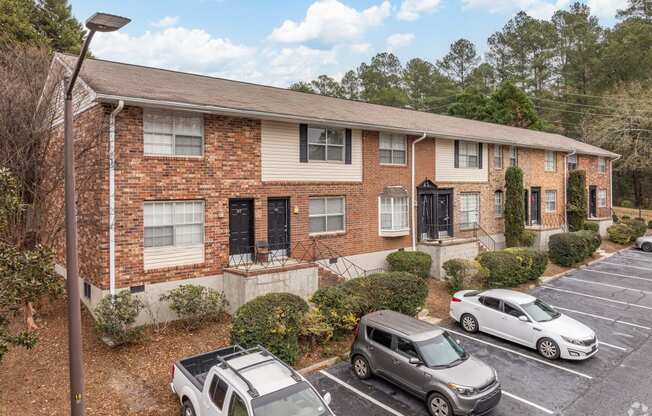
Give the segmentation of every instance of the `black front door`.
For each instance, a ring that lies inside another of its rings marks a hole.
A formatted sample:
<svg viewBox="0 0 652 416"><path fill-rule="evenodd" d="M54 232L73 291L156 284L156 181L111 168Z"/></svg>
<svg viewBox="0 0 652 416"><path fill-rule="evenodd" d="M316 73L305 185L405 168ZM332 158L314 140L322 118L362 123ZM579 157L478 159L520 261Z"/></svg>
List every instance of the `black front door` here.
<svg viewBox="0 0 652 416"><path fill-rule="evenodd" d="M595 186L590 186L589 191L589 216L592 217L597 217L597 187Z"/></svg>
<svg viewBox="0 0 652 416"><path fill-rule="evenodd" d="M290 203L288 198L276 198L272 199L268 199L268 242L270 251L276 256L285 256L289 255L290 239L290 224L289 207Z"/></svg>
<svg viewBox="0 0 652 416"><path fill-rule="evenodd" d="M417 187L418 201L418 234L420 240L430 240L453 236L453 228L452 189L439 189L435 184L427 180Z"/></svg>
<svg viewBox="0 0 652 416"><path fill-rule="evenodd" d="M528 190L524 190L524 208L525 224L529 224L529 195Z"/></svg>
<svg viewBox="0 0 652 416"><path fill-rule="evenodd" d="M531 190L531 224L536 225L540 224L541 219L540 214L541 203L540 198L540 194L541 192L539 187L533 187Z"/></svg>
<svg viewBox="0 0 652 416"><path fill-rule="evenodd" d="M438 238L447 237L453 235L451 216L451 193L437 193L437 210L436 210L438 229Z"/></svg>
<svg viewBox="0 0 652 416"><path fill-rule="evenodd" d="M229 202L229 252L232 262L250 261L254 250L254 203L253 199L231 199Z"/></svg>

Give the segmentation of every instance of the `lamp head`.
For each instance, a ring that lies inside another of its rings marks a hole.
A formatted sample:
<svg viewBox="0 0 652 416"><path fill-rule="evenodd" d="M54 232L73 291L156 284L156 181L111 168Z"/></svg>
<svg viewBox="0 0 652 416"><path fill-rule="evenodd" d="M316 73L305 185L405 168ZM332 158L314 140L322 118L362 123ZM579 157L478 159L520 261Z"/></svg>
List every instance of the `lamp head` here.
<svg viewBox="0 0 652 416"><path fill-rule="evenodd" d="M95 13L86 21L85 25L89 30L99 32L110 32L118 30L130 22L131 22L131 19L119 16L109 14L105 13Z"/></svg>

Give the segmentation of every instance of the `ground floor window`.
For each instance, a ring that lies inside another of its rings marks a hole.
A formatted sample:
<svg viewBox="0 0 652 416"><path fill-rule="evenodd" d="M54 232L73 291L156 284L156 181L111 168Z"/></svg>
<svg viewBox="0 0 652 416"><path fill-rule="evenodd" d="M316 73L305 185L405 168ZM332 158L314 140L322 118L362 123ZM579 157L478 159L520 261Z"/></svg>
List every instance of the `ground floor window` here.
<svg viewBox="0 0 652 416"><path fill-rule="evenodd" d="M309 204L309 230L311 234L334 232L340 232L345 230L345 201L344 197L311 197Z"/></svg>
<svg viewBox="0 0 652 416"><path fill-rule="evenodd" d="M465 229L474 228L480 221L480 193L462 193L460 196L460 228Z"/></svg>
<svg viewBox="0 0 652 416"><path fill-rule="evenodd" d="M394 197L380 196L380 228L381 232L405 231L409 229L409 208L408 197Z"/></svg>
<svg viewBox="0 0 652 416"><path fill-rule="evenodd" d="M495 216L499 218L504 216L504 196L503 192L499 190L495 192L494 196L495 208Z"/></svg>
<svg viewBox="0 0 652 416"><path fill-rule="evenodd" d="M557 210L557 192L554 190L549 190L545 192L545 203L546 211L549 212L556 212Z"/></svg>
<svg viewBox="0 0 652 416"><path fill-rule="evenodd" d="M145 248L156 247L163 247L184 246L202 244L204 235L204 201L181 201L179 202L145 202L144 207L144 244Z"/></svg>
<svg viewBox="0 0 652 416"><path fill-rule="evenodd" d="M606 189L599 189L597 192L597 206L603 208L607 206L607 194Z"/></svg>

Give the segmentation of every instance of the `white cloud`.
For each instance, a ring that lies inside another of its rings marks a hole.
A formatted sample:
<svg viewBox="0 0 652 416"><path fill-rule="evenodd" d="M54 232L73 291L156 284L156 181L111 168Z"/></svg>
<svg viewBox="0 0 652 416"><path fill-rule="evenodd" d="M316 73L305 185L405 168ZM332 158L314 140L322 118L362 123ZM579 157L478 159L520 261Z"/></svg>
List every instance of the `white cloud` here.
<svg viewBox="0 0 652 416"><path fill-rule="evenodd" d="M161 28L168 27L176 25L180 17L176 16L167 16L165 17L164 17L160 20L156 22L151 23L152 26Z"/></svg>
<svg viewBox="0 0 652 416"><path fill-rule="evenodd" d="M325 68L329 66L337 63L337 51L334 49L324 50L311 48L303 46L292 48L283 48L279 51L268 51L268 54L274 57L269 61L269 65L266 70L275 84L288 84L293 81L314 79L319 75L325 72Z"/></svg>
<svg viewBox="0 0 652 416"><path fill-rule="evenodd" d="M440 0L403 0L402 2L397 16L400 20L411 21L418 19L420 13L430 12L436 9L440 5Z"/></svg>
<svg viewBox="0 0 652 416"><path fill-rule="evenodd" d="M627 6L627 0L588 0L587 3L591 10L592 14L593 14L601 18L613 18L616 14L617 10L621 9L625 9Z"/></svg>
<svg viewBox="0 0 652 416"><path fill-rule="evenodd" d="M393 51L400 48L410 45L414 40L416 36L412 33L396 33L389 36L386 40L387 46L388 46L388 50Z"/></svg>
<svg viewBox="0 0 652 416"><path fill-rule="evenodd" d="M493 13L508 12L516 10L523 10L531 16L540 19L549 19L553 14L557 10L566 8L569 4L571 0L558 0L554 1L544 0L462 0L464 8L483 9Z"/></svg>
<svg viewBox="0 0 652 416"><path fill-rule="evenodd" d="M299 43L313 40L317 40L327 43L334 43L357 39L370 28L379 25L389 16L391 9L390 0L385 0L380 4L372 6L364 10L359 11L336 0L319 0L309 6L303 21L297 22L290 20L285 20L280 27L275 28L269 36L271 40L284 43Z"/></svg>
<svg viewBox="0 0 652 416"><path fill-rule="evenodd" d="M368 43L356 43L349 45L349 49L354 53L359 54L367 54L369 53L371 49L371 45Z"/></svg>

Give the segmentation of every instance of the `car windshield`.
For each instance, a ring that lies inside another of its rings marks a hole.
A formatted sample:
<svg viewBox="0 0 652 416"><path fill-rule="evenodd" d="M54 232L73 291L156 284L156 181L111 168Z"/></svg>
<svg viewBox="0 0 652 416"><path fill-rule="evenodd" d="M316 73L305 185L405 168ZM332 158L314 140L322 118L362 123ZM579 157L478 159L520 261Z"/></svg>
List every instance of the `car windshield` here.
<svg viewBox="0 0 652 416"><path fill-rule="evenodd" d="M300 382L279 391L265 395L252 401L253 412L255 416L285 416L289 415L304 416L333 416L324 403L314 390L305 382Z"/></svg>
<svg viewBox="0 0 652 416"><path fill-rule="evenodd" d="M532 319L537 322L546 322L557 318L562 315L550 306L538 299L534 301L534 302L522 305L521 306Z"/></svg>
<svg viewBox="0 0 652 416"><path fill-rule="evenodd" d="M428 367L452 367L462 362L468 358L468 354L464 350L448 333L444 333L429 340L423 342L417 343L418 348L422 358Z"/></svg>

